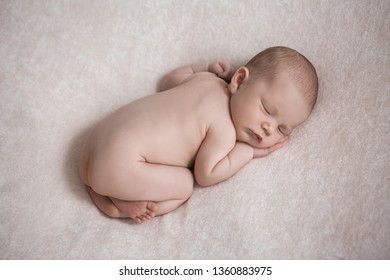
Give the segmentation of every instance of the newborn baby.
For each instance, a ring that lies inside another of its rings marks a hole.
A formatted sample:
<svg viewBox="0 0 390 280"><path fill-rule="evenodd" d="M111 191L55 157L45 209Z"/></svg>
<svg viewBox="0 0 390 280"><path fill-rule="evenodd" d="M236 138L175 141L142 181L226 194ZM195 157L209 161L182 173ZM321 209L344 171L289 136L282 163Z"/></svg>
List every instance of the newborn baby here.
<svg viewBox="0 0 390 280"><path fill-rule="evenodd" d="M272 47L261 52L249 61L245 67L241 67L234 72L230 64L224 61L210 64L186 66L175 70L164 77L161 84L159 93L139 99L119 109L104 119L92 130L83 147L80 163L80 175L97 207L109 217L129 217L137 222L142 222L174 210L186 201L192 195L194 180L201 186L209 186L225 180L233 175L252 159L264 156L282 147L294 128L304 122L311 112L317 98L318 82L315 68L305 57L296 51L285 47Z"/></svg>

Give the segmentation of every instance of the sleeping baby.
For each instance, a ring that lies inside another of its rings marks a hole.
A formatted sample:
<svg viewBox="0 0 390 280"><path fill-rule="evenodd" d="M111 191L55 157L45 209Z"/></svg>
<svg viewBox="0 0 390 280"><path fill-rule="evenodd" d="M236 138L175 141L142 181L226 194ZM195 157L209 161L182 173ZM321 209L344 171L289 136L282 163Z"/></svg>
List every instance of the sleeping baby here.
<svg viewBox="0 0 390 280"><path fill-rule="evenodd" d="M130 218L137 222L142 222L174 210L184 203L192 194L195 181L202 187L210 186L227 179L233 175L252 159L265 156L282 147L294 129L308 118L317 99L318 81L315 68L305 57L296 51L285 47L271 47L254 56L245 66L234 71L229 63L225 61L181 67L171 72L162 79L159 93L139 99L119 109L101 121L91 132L83 146L80 162L80 177L87 187L93 201L100 210L110 217Z"/></svg>

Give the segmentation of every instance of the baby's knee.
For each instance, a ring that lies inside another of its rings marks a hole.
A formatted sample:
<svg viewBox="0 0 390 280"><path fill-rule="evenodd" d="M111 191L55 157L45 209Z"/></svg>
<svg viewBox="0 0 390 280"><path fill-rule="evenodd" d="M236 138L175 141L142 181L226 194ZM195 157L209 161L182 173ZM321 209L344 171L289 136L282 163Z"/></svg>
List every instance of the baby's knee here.
<svg viewBox="0 0 390 280"><path fill-rule="evenodd" d="M186 184L188 185L184 186L183 199L187 199L192 195L193 191L194 184L193 182L190 184Z"/></svg>

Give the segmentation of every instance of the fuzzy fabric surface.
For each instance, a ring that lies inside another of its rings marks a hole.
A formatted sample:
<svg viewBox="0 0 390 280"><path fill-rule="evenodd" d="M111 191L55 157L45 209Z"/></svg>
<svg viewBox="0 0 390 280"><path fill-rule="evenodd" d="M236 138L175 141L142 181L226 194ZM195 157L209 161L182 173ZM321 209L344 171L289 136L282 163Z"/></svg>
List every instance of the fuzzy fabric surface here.
<svg viewBox="0 0 390 280"><path fill-rule="evenodd" d="M317 1L308 0L286 1L238 1L226 0L204 1L185 0L105 1L0 1L0 259L390 259L390 253L390 28L390 4L389 0L371 1ZM286 146L265 158L253 160L233 177L210 188L196 188L191 199L176 211L139 225L127 219L109 219L95 207L78 176L78 161L82 143L91 127L108 114L126 103L155 92L159 79L170 70L186 64L227 59L235 66L243 65L253 56L265 48L277 45L288 46L301 52L316 66L320 83L319 98L312 115L293 135Z"/></svg>

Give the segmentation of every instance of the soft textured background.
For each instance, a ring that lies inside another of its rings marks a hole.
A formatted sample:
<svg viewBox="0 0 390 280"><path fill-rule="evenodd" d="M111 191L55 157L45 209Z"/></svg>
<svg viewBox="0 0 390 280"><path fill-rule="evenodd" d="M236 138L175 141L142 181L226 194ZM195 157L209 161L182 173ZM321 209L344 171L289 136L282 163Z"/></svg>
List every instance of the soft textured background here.
<svg viewBox="0 0 390 280"><path fill-rule="evenodd" d="M390 259L390 152L389 148L390 118L390 20L390 1L224 1L8 1L0 0L0 259ZM320 79L319 99L311 118L296 132L286 147L263 159L254 160L231 179L207 189L197 189L189 202L174 212L141 225L136 225L127 220L108 219L95 208L78 177L77 169L80 146L89 129L104 116L128 102L154 92L158 81L166 72L184 64L227 58L238 66L266 47L275 45L289 46L305 54L317 68Z"/></svg>

